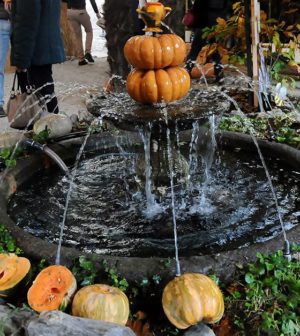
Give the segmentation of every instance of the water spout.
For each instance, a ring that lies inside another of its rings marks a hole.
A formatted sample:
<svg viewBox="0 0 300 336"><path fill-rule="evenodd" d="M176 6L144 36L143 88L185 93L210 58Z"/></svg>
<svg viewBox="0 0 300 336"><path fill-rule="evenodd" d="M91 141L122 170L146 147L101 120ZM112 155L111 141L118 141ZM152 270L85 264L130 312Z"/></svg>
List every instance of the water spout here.
<svg viewBox="0 0 300 336"><path fill-rule="evenodd" d="M64 162L55 152L45 145L43 145L31 139L27 139L22 142L24 148L29 148L31 147L35 149L43 151L46 155L50 157L62 170L63 172L67 174L69 173L69 169L68 168Z"/></svg>

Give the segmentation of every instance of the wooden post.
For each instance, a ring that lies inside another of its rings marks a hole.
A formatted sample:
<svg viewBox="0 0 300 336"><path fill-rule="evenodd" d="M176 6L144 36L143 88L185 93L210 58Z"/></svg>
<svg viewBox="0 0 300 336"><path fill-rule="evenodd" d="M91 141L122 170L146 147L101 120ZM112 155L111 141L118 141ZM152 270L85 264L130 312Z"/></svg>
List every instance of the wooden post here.
<svg viewBox="0 0 300 336"><path fill-rule="evenodd" d="M251 0L251 21L252 43L252 50L253 72L253 79L255 83L254 86L254 90L258 90L259 69L258 60L259 62L258 55L259 36L260 22L260 5L258 1L256 0ZM254 107L258 107L258 99L256 95L254 95Z"/></svg>

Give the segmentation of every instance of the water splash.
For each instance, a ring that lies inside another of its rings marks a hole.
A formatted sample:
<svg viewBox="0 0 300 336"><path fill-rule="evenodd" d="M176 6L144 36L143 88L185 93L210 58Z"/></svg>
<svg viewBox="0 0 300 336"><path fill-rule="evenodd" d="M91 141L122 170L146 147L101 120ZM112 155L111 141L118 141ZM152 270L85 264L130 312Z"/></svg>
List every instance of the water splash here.
<svg viewBox="0 0 300 336"><path fill-rule="evenodd" d="M144 167L145 175L145 184L146 202L146 206L145 215L149 218L151 218L158 214L158 213L162 211L161 207L158 204L155 199L155 197L153 193L152 192L152 179L151 156L151 131L152 125L150 122L147 127L140 131L140 135L142 139L144 144L145 162L145 169Z"/></svg>
<svg viewBox="0 0 300 336"><path fill-rule="evenodd" d="M60 225L60 231L58 244L57 253L56 257L55 264L58 265L60 264L61 250L64 231L67 213L74 185L74 181L80 160L87 142L92 132L93 128L97 122L101 127L102 123L102 119L100 118L99 118L91 124L85 137L77 155L71 176L71 179L69 184L69 188L67 194L62 221Z"/></svg>
<svg viewBox="0 0 300 336"><path fill-rule="evenodd" d="M210 138L207 142L207 149L205 155L202 156L204 160L204 177L205 177L202 188L202 192L200 197L200 201L199 208L200 213L203 213L208 210L212 213L213 209L210 204L207 203L207 198L208 186L210 182L211 176L211 174L210 174L216 149L217 149L217 144L215 134L216 136L217 125L216 118L214 115L209 117L210 133Z"/></svg>
<svg viewBox="0 0 300 336"><path fill-rule="evenodd" d="M179 258L178 238L177 235L177 227L176 210L175 203L174 182L174 175L175 177L174 168L174 161L173 152L174 144L172 144L170 135L171 133L170 129L167 125L167 151L168 155L169 171L170 184L171 194L171 200L172 218L173 224L174 242L175 254L176 272L176 276L180 276L181 274L181 270ZM168 122L167 113L166 116L166 125Z"/></svg>
<svg viewBox="0 0 300 336"><path fill-rule="evenodd" d="M281 212L279 205L278 200L273 183L266 164L265 160L263 156L257 140L255 136L255 131L253 126L251 122L249 121L244 113L240 108L237 102L231 97L224 92L220 91L221 94L231 101L240 115L245 121L247 125L250 132L250 135L255 145L260 158L262 164L264 168L265 172L273 198L275 205L278 217L280 223L283 236L285 241L287 240L287 237L285 228L282 217Z"/></svg>

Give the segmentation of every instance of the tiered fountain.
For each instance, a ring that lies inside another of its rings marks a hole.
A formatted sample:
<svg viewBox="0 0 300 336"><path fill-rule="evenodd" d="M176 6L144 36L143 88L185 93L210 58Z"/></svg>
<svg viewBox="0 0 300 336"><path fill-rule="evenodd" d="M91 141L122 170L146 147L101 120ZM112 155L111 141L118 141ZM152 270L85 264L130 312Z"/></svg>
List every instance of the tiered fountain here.
<svg viewBox="0 0 300 336"><path fill-rule="evenodd" d="M53 148L64 158L75 157L79 147L85 158L75 163L73 190L70 194L70 180L56 172L44 174L36 172L41 168L40 160L21 162L10 181L6 180L10 196L17 184L18 190L9 204L9 214L18 226L6 215L6 197L1 198L1 217L18 239L20 245L29 256L55 259L60 232L64 247L61 254L63 263L71 262L75 256L84 252L93 253L117 266L118 270L129 279L139 279L146 275L159 273L168 277L176 271L205 272L213 271L226 278L230 275L236 261L255 257L257 250L264 251L282 248L283 240L274 237L281 237L282 229L263 167L249 136L216 133L219 118L230 106L230 100L215 87L202 89L193 88L189 90L190 78L182 66L185 55L185 44L179 37L171 34L160 34L160 22L169 11L161 3L149 3L140 12L146 23L146 35L131 38L125 46L125 55L134 68L128 77L127 88L132 99L125 93L101 94L90 106L90 110L99 117L100 123L107 121L117 126L111 131L89 136L84 139L66 140ZM299 175L291 169L282 169L284 163L272 159L269 170L276 188L280 211L284 218L285 229L292 229L290 236L299 236ZM300 160L298 151L279 145L258 141L262 152L299 166ZM161 262L165 258L173 258L175 253L175 260L172 269L164 269ZM62 232L58 224L62 216L65 220ZM67 193L69 202L65 209ZM33 238L30 234L43 239Z"/></svg>

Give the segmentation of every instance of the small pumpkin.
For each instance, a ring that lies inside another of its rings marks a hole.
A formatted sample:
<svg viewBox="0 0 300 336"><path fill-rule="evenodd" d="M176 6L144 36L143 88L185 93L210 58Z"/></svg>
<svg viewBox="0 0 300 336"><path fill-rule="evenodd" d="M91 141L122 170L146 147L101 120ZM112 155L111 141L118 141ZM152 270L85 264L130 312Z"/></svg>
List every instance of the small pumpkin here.
<svg viewBox="0 0 300 336"><path fill-rule="evenodd" d="M216 323L222 318L224 311L224 302L222 293L214 281L205 275L194 273L187 273L178 277L177 277L168 283L163 292L162 303L164 311L170 322L179 329L185 329L202 321L205 323Z"/></svg>
<svg viewBox="0 0 300 336"><path fill-rule="evenodd" d="M77 292L73 300L72 307L72 314L75 316L115 323L125 325L128 319L129 313L129 302L127 296L118 288L102 284L96 284L83 287Z"/></svg>
<svg viewBox="0 0 300 336"><path fill-rule="evenodd" d="M145 313L141 311L138 311L134 316L134 318L128 320L126 324L135 334L137 336L154 336L150 329L150 325L148 321L147 322L147 317Z"/></svg>
<svg viewBox="0 0 300 336"><path fill-rule="evenodd" d="M156 37L145 35L135 36L131 37L126 43L124 47L124 55L129 64L130 64L136 68L149 70L156 69L161 69L167 67L172 67L181 65L183 63L186 56L186 44L180 37L174 34L164 34Z"/></svg>
<svg viewBox="0 0 300 336"><path fill-rule="evenodd" d="M194 78L199 78L203 76L204 76L207 78L211 78L215 76L215 71L214 64L212 63L205 63L207 64L194 66L191 72L191 77Z"/></svg>
<svg viewBox="0 0 300 336"><path fill-rule="evenodd" d="M70 302L76 290L77 286L76 280L70 270L63 266L59 265L52 265L42 270L37 276L29 290L27 294L28 303L32 309L38 312L61 309L64 310Z"/></svg>
<svg viewBox="0 0 300 336"><path fill-rule="evenodd" d="M170 67L170 68L155 70L141 70L135 69L128 74L127 83L127 91L132 98L137 101L143 103L159 103L163 102L168 103L172 101L178 100L185 96L188 92L190 87L190 77L188 73L184 68L178 67Z"/></svg>
<svg viewBox="0 0 300 336"><path fill-rule="evenodd" d="M30 262L27 258L23 257L19 257L15 254L12 253L8 254L0 254L0 297L9 297L13 296L19 292L23 288L27 286L30 279L30 272L31 266Z"/></svg>

